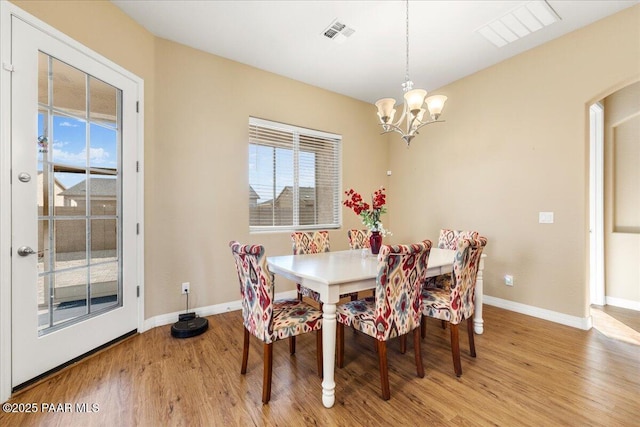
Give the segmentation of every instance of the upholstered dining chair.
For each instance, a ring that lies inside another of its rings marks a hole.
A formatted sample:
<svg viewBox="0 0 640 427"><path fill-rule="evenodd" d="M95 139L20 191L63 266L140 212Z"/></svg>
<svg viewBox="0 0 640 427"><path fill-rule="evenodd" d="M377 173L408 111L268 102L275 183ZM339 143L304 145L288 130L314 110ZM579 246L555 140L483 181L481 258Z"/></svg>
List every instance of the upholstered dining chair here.
<svg viewBox="0 0 640 427"><path fill-rule="evenodd" d="M260 245L243 245L234 240L229 243L234 258L239 280L242 303L242 311L244 330L244 339L241 370L241 374L246 374L247 369L250 334L264 342L263 365L263 381L262 402L266 404L270 401L271 389L273 345L275 341L289 338L291 355L295 353L295 336L316 330L316 351L318 374L322 377L322 312L314 307L296 299L274 300L274 275L269 271L264 247Z"/></svg>
<svg viewBox="0 0 640 427"><path fill-rule="evenodd" d="M456 250L459 237L476 238L479 234L475 231L466 231L447 229L441 229L440 231L438 243L438 248L445 249ZM449 289L451 282L451 273L439 275L427 278L424 284L424 288L430 288ZM446 321L442 320L441 325L443 329L446 329Z"/></svg>
<svg viewBox="0 0 640 427"><path fill-rule="evenodd" d="M293 254L295 255L312 254L326 252L330 252L330 243L328 231L324 230L308 232L292 232L291 234ZM319 293L305 287L300 284L296 284L299 299L301 302L303 297L307 297L321 304ZM340 297L350 296L352 300L357 299L357 293L342 295Z"/></svg>
<svg viewBox="0 0 640 427"><path fill-rule="evenodd" d="M370 241L369 239L370 235L370 231L367 229L350 229L347 233L349 244L350 249L354 250L361 249L370 248Z"/></svg>
<svg viewBox="0 0 640 427"><path fill-rule="evenodd" d="M296 255L310 254L326 252L330 252L330 243L328 231L324 230L308 232L292 232L291 234L293 254ZM299 284L296 284L298 297L301 302L303 297L307 297L319 303L320 303L320 294Z"/></svg>
<svg viewBox="0 0 640 427"><path fill-rule="evenodd" d="M486 237L479 236L475 238L459 237L451 275L451 283L449 289L433 288L423 288L422 295L422 337L425 338L426 326L426 318L430 317L443 320L449 323L452 355L455 373L458 377L462 375L459 341L459 324L465 319L467 323L467 330L469 339L470 355L476 357L473 326L473 321L475 294L475 284L481 256L487 241Z"/></svg>
<svg viewBox="0 0 640 427"><path fill-rule="evenodd" d="M375 297L350 302L338 306L336 311L337 321L337 365L343 368L344 360L344 326L350 326L376 340L382 391L381 395L384 400L390 399L386 344L391 338L404 336L412 332L417 373L418 377L425 377L420 346L421 288L426 272L432 243L426 240L422 242L410 245L383 245L378 256L378 272L376 280Z"/></svg>
<svg viewBox="0 0 640 427"><path fill-rule="evenodd" d="M476 238L480 234L475 231L466 231L446 229L441 229L440 231L438 243L438 248L443 249L457 250L457 243L460 237L471 238ZM451 274L443 274L441 275L427 278L424 286L428 288L443 288L448 289L451 282Z"/></svg>

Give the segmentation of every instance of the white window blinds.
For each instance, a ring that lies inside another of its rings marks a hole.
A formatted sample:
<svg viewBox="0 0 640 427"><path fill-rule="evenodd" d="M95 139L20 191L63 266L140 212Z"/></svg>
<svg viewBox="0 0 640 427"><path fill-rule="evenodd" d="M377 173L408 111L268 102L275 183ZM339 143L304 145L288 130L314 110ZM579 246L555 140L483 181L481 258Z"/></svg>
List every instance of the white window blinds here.
<svg viewBox="0 0 640 427"><path fill-rule="evenodd" d="M250 231L339 228L340 205L340 162L341 136L250 117L249 122L249 191Z"/></svg>

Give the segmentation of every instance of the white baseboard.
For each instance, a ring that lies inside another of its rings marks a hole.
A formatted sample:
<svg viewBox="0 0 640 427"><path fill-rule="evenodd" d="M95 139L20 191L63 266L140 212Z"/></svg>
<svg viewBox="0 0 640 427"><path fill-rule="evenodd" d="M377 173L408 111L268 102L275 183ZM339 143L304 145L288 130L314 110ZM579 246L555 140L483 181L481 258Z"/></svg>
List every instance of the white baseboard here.
<svg viewBox="0 0 640 427"><path fill-rule="evenodd" d="M490 296L484 294L483 299L483 304L494 306L519 313L535 317L584 330L589 330L594 325L590 316L583 318L573 316L536 307ZM237 300L226 303L197 308L189 311L194 311L197 315L203 317L242 309L241 300ZM143 332L156 327L174 323L177 321L179 315L182 311L155 316L145 320ZM640 311L640 303L638 302L607 297L605 302L609 305L636 310ZM297 294L295 290L275 294L276 299L289 298L296 298Z"/></svg>
<svg viewBox="0 0 640 427"><path fill-rule="evenodd" d="M515 302L485 295L483 297L483 303L523 314L528 315L557 323L585 330L591 329L593 325L592 317L590 316L583 318L573 316Z"/></svg>
<svg viewBox="0 0 640 427"><path fill-rule="evenodd" d="M194 312L201 317L209 316L242 309L242 305L241 300L237 300L226 303L191 309L188 311ZM143 332L152 329L156 327L174 323L178 321L178 315L184 312L179 310L179 312L169 313L155 316L144 321L144 330L138 332ZM297 292L294 290L275 294L275 299L293 298L297 298Z"/></svg>
<svg viewBox="0 0 640 427"><path fill-rule="evenodd" d="M605 296L605 304L617 307L634 310L636 311L640 311L640 301L636 301L617 298Z"/></svg>

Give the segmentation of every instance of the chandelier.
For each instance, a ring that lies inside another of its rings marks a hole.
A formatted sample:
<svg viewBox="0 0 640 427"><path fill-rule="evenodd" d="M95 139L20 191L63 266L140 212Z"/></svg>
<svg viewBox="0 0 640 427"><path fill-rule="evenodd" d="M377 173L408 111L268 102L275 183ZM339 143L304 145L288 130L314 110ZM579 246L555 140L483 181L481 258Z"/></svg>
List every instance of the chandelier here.
<svg viewBox="0 0 640 427"><path fill-rule="evenodd" d="M428 91L421 89L413 89L413 83L409 77L409 0L406 0L406 70L405 81L402 85L404 93L404 106L402 114L396 123L393 122L396 111L395 107L395 99L391 98L387 98L379 99L375 104L378 110L377 114L380 120L380 124L383 130L382 134L393 132L399 133L408 146L413 138L418 134L418 130L426 125L437 122L442 122L439 118L448 97L441 95L431 96L425 99ZM424 117L428 109L429 114L427 118ZM427 108L423 108L426 101ZM404 121L404 128L401 127Z"/></svg>

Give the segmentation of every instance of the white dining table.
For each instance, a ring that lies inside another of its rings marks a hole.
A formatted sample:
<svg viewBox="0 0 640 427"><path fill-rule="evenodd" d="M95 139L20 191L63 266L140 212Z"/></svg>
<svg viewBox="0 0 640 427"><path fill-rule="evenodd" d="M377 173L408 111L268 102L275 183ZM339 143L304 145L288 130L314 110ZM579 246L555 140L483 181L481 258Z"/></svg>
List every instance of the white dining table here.
<svg viewBox="0 0 640 427"><path fill-rule="evenodd" d="M361 250L348 250L315 254L274 256L267 258L268 266L273 273L298 283L319 293L323 306L323 366L322 399L324 407L331 408L335 402L335 382L334 377L336 337L336 305L343 294L375 288L378 266L377 257ZM428 262L427 278L451 272L455 250L432 248ZM482 305L484 254L481 259L476 281L475 298L474 330L476 334L483 334Z"/></svg>

